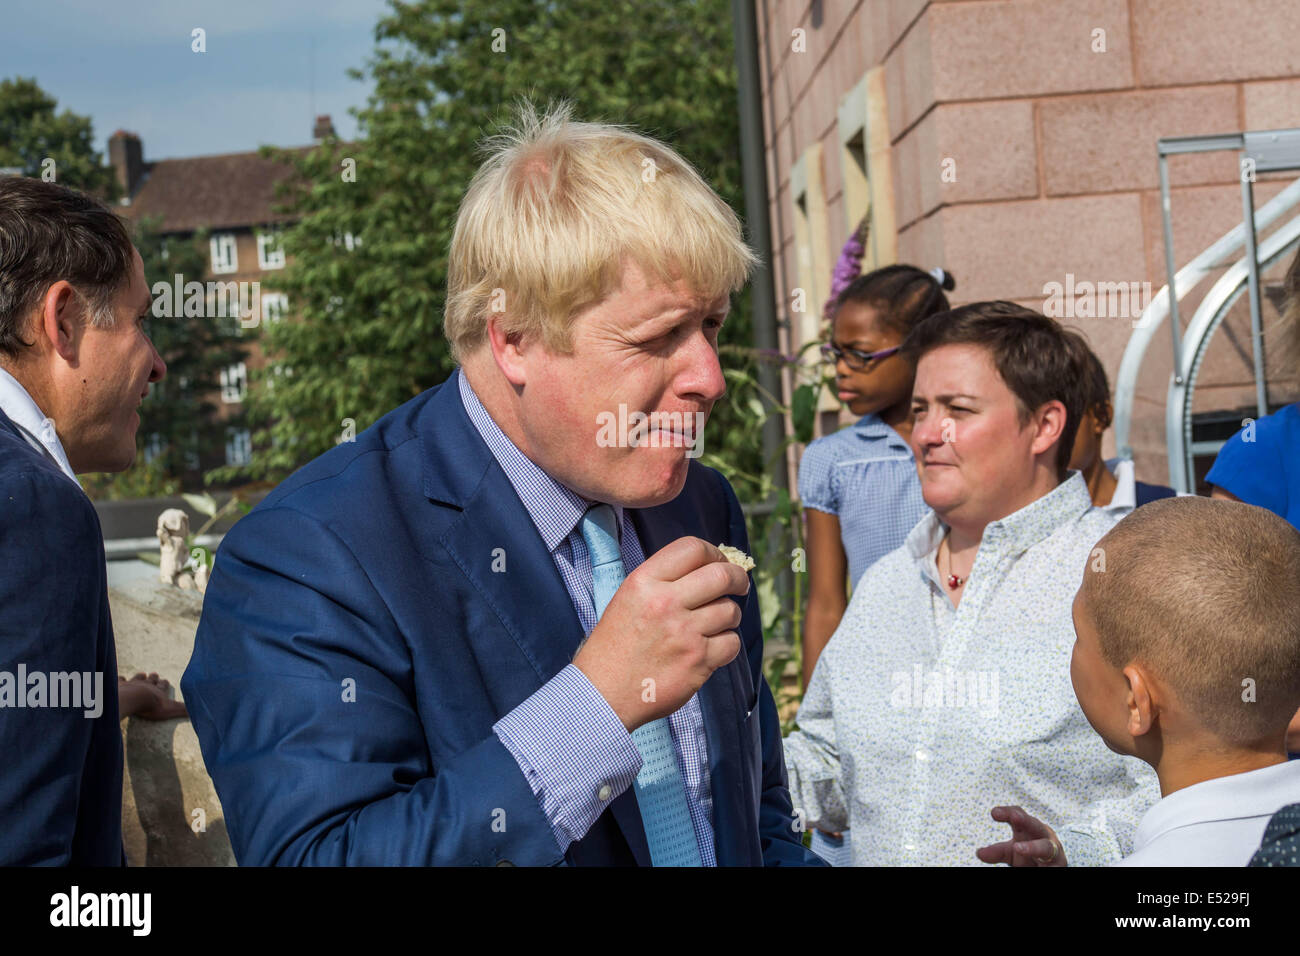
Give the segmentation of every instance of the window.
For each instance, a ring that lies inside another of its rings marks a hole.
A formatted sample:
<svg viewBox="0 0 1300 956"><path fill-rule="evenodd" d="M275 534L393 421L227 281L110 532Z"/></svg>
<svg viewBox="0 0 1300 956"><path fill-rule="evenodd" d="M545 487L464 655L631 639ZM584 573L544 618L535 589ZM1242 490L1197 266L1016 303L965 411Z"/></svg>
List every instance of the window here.
<svg viewBox="0 0 1300 956"><path fill-rule="evenodd" d="M272 270L285 268L285 254L281 245L281 238L278 231L272 231L258 234L257 239L259 267L263 270Z"/></svg>
<svg viewBox="0 0 1300 956"><path fill-rule="evenodd" d="M263 323L280 322L288 312L287 295L280 293L264 293L261 297L261 306Z"/></svg>
<svg viewBox="0 0 1300 956"><path fill-rule="evenodd" d="M334 234L330 239L331 244L338 246L343 246L346 250L350 252L362 245L362 241L359 236L355 236L350 232L345 232L340 234Z"/></svg>
<svg viewBox="0 0 1300 956"><path fill-rule="evenodd" d="M248 464L251 458L251 436L249 430L245 429L228 429L225 453L227 466L243 466Z"/></svg>
<svg viewBox="0 0 1300 956"><path fill-rule="evenodd" d="M840 101L837 122L841 150L840 162L843 185L843 234L846 239L866 217L869 221L868 244L862 263L863 273L897 261L897 245L891 143L888 132L887 109L883 67L876 67L866 73Z"/></svg>
<svg viewBox="0 0 1300 956"><path fill-rule="evenodd" d="M220 374L221 393L222 401L228 404L242 402L246 394L247 382L246 368L245 363L241 362L223 369Z"/></svg>
<svg viewBox="0 0 1300 956"><path fill-rule="evenodd" d="M211 270L213 274L224 274L233 273L238 270L238 264L235 235L231 233L224 233L213 236L210 241L211 261Z"/></svg>

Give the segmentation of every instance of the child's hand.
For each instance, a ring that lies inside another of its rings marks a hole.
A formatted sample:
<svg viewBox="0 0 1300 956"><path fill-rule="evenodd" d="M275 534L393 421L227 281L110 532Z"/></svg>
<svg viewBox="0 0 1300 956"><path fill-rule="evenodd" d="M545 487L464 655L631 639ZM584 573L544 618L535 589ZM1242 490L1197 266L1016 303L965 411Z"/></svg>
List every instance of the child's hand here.
<svg viewBox="0 0 1300 956"><path fill-rule="evenodd" d="M1003 863L1018 867L1039 866L1054 866L1065 867L1067 863L1063 847L1052 828L1030 815L1018 806L1000 806L992 809L991 814L994 820L1010 824L1012 831L1011 840L976 849L976 855L982 862L994 864Z"/></svg>
<svg viewBox="0 0 1300 956"><path fill-rule="evenodd" d="M132 715L147 720L158 721L188 716L185 703L170 699L170 684L155 673L147 675L140 671L129 680L119 675L119 720Z"/></svg>

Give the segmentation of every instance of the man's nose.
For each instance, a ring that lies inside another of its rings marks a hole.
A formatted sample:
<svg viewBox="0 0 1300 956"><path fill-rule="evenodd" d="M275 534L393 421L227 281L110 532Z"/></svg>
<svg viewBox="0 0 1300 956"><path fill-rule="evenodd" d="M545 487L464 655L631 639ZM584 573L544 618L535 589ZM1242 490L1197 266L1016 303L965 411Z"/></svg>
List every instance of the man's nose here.
<svg viewBox="0 0 1300 956"><path fill-rule="evenodd" d="M689 353L685 356L686 368L686 380L682 388L685 393L697 396L703 401L712 403L720 399L726 393L726 381L721 369L718 355L712 344L703 333L692 338L686 347Z"/></svg>
<svg viewBox="0 0 1300 956"><path fill-rule="evenodd" d="M149 381L152 383L160 381L166 375L166 365L156 347L151 340L150 345L153 355L153 361Z"/></svg>

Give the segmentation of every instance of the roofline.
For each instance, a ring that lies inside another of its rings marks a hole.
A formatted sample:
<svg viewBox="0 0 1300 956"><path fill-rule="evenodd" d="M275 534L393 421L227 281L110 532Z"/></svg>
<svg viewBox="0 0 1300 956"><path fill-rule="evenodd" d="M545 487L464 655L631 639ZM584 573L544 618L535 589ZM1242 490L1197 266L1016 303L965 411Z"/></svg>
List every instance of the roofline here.
<svg viewBox="0 0 1300 956"><path fill-rule="evenodd" d="M168 162L184 162L213 159L222 159L236 157L254 157L274 162L274 157L262 156L260 146L258 150L234 152L221 154L205 154L181 157L167 157L159 159L150 159L145 162L145 166L151 166L157 163ZM301 152L314 149L324 144L318 143L301 146L290 146L286 147L270 146L270 149L294 152ZM339 141L339 145L354 145L350 142Z"/></svg>

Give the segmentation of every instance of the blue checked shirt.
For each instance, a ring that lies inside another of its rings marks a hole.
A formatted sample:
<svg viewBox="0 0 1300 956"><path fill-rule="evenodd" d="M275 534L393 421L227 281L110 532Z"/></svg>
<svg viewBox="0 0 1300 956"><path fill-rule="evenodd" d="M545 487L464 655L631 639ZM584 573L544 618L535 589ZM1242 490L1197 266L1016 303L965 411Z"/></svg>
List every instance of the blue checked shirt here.
<svg viewBox="0 0 1300 956"><path fill-rule="evenodd" d="M514 757L549 820L561 852L565 852L571 842L581 839L613 800L632 785L643 763L630 735L607 702L579 669L570 664L493 726L494 732ZM587 635L596 625L591 559L579 523L592 503L556 481L525 456L499 428L474 393L462 371L457 371L459 392L468 415L509 479L556 564ZM712 818L713 811L705 731L697 695L668 718L703 865L716 866ZM618 521L622 561L629 575L645 558L627 510L613 505Z"/></svg>

